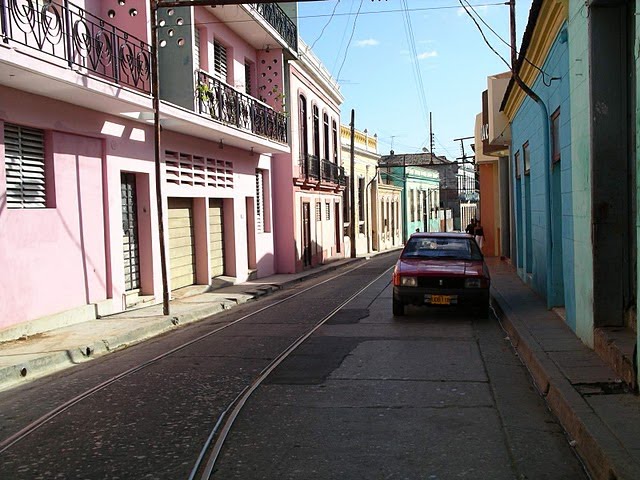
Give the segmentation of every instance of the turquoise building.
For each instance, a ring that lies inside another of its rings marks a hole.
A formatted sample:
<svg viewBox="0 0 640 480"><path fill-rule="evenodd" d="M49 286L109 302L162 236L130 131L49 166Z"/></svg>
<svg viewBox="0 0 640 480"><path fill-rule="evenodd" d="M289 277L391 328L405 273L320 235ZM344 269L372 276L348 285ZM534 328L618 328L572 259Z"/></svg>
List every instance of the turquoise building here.
<svg viewBox="0 0 640 480"><path fill-rule="evenodd" d="M440 211L440 173L434 168L429 168L428 164L432 157L430 153L414 154L396 154L392 152L391 155L382 156L380 160L380 178L382 183L402 187L402 208L403 242L407 239L410 234L417 231L442 231L443 223L439 218L444 216L445 211ZM450 225L453 219L449 218Z"/></svg>
<svg viewBox="0 0 640 480"><path fill-rule="evenodd" d="M637 52L640 46L637 20L640 2L573 1L533 0L516 67L524 87L514 78L509 84L501 106L509 121L511 134L510 160L513 262L521 278L545 299L549 308L555 308L581 340L609 360L619 376L632 386L637 386L637 354L638 242L640 223L638 204L638 127L640 118L637 99L639 93Z"/></svg>

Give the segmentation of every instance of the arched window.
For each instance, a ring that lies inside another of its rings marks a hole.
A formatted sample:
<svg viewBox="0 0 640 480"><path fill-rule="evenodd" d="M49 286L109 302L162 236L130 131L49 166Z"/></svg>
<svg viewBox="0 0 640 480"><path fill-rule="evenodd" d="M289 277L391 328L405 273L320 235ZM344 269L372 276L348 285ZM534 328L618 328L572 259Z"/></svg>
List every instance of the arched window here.
<svg viewBox="0 0 640 480"><path fill-rule="evenodd" d="M320 133L319 128L320 130L319 119L319 110L317 105L313 105L313 140L314 150L313 154L319 158L320 156Z"/></svg>
<svg viewBox="0 0 640 480"><path fill-rule="evenodd" d="M338 153L339 149L338 144L338 133L337 124L336 120L332 120L332 134L333 140L332 144L333 150L332 160L334 164L338 165Z"/></svg>
<svg viewBox="0 0 640 480"><path fill-rule="evenodd" d="M308 138L307 133L308 129L307 120L307 104L305 96L300 94L299 99L299 130L300 154L301 160L307 159L308 151Z"/></svg>
<svg viewBox="0 0 640 480"><path fill-rule="evenodd" d="M323 133L324 151L323 160L330 161L331 157L330 156L330 147L329 124L329 118L327 113L323 113Z"/></svg>

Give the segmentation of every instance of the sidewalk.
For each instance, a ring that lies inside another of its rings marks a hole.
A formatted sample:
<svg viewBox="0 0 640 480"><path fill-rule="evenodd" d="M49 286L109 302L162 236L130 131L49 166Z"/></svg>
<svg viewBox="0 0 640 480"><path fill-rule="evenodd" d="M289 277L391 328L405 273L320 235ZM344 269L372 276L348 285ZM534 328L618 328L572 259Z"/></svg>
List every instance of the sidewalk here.
<svg viewBox="0 0 640 480"><path fill-rule="evenodd" d="M163 315L163 304L151 305L45 332L23 339L0 343L0 391L10 389L46 375L121 349L192 322L198 321L239 305L350 263L365 259L360 257L333 261L296 274L279 274L206 292L206 286L187 287L176 292L176 298L170 301L170 316Z"/></svg>
<svg viewBox="0 0 640 480"><path fill-rule="evenodd" d="M496 258L488 258L487 262L491 271L493 306L518 354L531 373L538 389L545 397L549 407L568 433L569 439L594 479L640 479L640 398L624 390L624 385L607 364L592 350L585 346L555 313L547 310L544 301L521 281L512 267ZM238 305L363 258L339 260L298 274L274 276L177 299L171 301L171 317L162 316L162 305L150 306L32 336L27 339L0 344L0 390L10 389L33 379L117 350L188 323L200 320Z"/></svg>
<svg viewBox="0 0 640 480"><path fill-rule="evenodd" d="M558 315L546 309L546 303L523 283L509 264L496 258L491 258L487 260L492 277L493 306L519 356L530 372L538 389L545 398L548 406L567 432L571 442L593 478L597 480L640 479L640 397L626 391L623 383L609 366L591 349L585 346Z"/></svg>

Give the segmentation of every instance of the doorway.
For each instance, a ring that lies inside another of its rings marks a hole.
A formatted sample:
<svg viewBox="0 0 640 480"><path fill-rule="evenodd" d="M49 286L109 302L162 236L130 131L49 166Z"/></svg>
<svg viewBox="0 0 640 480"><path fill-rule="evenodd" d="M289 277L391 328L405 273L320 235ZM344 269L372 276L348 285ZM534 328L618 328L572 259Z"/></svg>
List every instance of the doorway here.
<svg viewBox="0 0 640 480"><path fill-rule="evenodd" d="M307 267L311 266L312 260L311 235L310 204L309 202L303 202L302 207L302 248L303 266Z"/></svg>

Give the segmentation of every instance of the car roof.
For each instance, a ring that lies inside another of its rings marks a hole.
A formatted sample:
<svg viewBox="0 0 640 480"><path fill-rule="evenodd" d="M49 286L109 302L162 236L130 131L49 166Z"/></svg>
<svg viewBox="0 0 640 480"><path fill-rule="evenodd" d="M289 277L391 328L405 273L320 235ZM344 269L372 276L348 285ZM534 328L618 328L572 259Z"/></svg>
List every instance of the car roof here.
<svg viewBox="0 0 640 480"><path fill-rule="evenodd" d="M415 237L418 238L440 238L444 237L449 238L474 238L470 234L459 232L416 232L411 235L411 238Z"/></svg>

